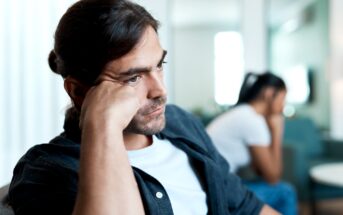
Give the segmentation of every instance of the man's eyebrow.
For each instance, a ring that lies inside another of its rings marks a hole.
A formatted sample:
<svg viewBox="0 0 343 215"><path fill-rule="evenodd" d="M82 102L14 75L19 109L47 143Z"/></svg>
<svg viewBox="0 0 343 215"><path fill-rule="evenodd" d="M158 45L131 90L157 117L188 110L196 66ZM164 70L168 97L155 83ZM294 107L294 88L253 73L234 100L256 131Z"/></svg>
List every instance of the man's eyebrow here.
<svg viewBox="0 0 343 215"><path fill-rule="evenodd" d="M158 65L162 64L167 54L167 51L165 50L163 50L163 53L161 58L158 64Z"/></svg>
<svg viewBox="0 0 343 215"><path fill-rule="evenodd" d="M150 72L153 69L150 67L138 67L136 68L131 68L125 71L119 73L119 74L116 75L121 78L124 77L131 76L137 74ZM167 54L167 51L165 50L164 49L160 60L157 65L158 66L162 64Z"/></svg>

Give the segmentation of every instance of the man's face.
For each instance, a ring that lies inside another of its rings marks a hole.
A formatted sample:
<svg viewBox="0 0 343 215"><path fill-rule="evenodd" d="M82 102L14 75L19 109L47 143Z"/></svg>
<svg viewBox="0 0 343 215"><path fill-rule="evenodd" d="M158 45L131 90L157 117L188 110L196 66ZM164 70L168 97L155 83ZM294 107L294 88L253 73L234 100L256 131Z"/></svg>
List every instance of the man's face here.
<svg viewBox="0 0 343 215"><path fill-rule="evenodd" d="M109 79L120 83L124 85L129 85L135 88L137 95L141 102L141 106L132 120L124 131L128 133L134 133L147 135L151 135L159 132L165 127L165 119L166 89L163 80L163 65L166 52L162 49L157 35L153 28L148 27L139 42L134 49L124 56L118 59L108 63L104 71L99 78Z"/></svg>

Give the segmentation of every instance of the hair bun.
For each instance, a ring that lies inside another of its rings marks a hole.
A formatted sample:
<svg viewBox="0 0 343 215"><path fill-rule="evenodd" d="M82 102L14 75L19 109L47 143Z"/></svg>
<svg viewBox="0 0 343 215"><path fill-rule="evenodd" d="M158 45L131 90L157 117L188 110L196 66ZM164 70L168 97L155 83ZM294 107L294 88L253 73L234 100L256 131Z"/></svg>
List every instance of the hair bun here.
<svg viewBox="0 0 343 215"><path fill-rule="evenodd" d="M49 55L48 60L48 61L50 68L54 73L59 74L60 74L57 70L58 67L57 62L57 56L54 50L52 50Z"/></svg>

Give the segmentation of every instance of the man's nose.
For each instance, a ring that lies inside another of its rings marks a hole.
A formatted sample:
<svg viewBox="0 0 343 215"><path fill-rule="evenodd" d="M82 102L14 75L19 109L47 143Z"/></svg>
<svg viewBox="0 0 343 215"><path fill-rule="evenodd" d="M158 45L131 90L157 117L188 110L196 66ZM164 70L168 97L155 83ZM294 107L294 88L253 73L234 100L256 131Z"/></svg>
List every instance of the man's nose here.
<svg viewBox="0 0 343 215"><path fill-rule="evenodd" d="M153 71L148 75L148 79L147 86L148 91L147 95L148 99L152 99L164 96L167 94L163 78L163 71Z"/></svg>

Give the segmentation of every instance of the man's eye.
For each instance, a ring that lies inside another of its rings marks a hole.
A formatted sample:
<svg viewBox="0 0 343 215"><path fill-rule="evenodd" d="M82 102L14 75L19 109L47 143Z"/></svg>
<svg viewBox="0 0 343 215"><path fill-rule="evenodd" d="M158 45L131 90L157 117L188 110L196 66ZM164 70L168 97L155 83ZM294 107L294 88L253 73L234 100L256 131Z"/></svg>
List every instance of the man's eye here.
<svg viewBox="0 0 343 215"><path fill-rule="evenodd" d="M138 82L141 78L141 76L135 76L133 77L132 77L124 81L126 84L134 85L138 83Z"/></svg>

